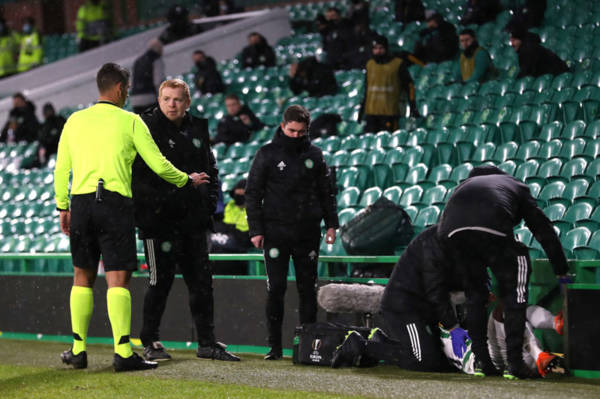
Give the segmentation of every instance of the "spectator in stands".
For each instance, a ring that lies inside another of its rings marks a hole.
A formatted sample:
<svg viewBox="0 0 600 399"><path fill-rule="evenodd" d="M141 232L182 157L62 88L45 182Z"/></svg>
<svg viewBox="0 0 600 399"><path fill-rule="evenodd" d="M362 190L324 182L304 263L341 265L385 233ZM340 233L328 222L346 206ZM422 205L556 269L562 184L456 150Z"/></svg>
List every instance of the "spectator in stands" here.
<svg viewBox="0 0 600 399"><path fill-rule="evenodd" d="M419 32L420 39L415 45L414 52L414 56L426 63L436 63L454 59L458 51L458 39L455 27L451 24L444 20L442 16L436 12L428 12L427 19L427 27Z"/></svg>
<svg viewBox="0 0 600 399"><path fill-rule="evenodd" d="M22 34L20 40L20 50L19 54L18 67L17 69L19 73L29 70L42 64L43 58L43 52L41 38L35 26L35 22L33 18L27 17L24 21L22 29Z"/></svg>
<svg viewBox="0 0 600 399"><path fill-rule="evenodd" d="M8 77L16 72L17 65L16 64L19 48L19 44L17 39L6 23L7 22L0 16L0 78Z"/></svg>
<svg viewBox="0 0 600 399"><path fill-rule="evenodd" d="M14 143L22 141L33 142L38 136L39 122L35 114L35 105L30 101L21 93L16 93L12 96L13 102L13 108L10 110L8 119L0 135L0 142L10 143Z"/></svg>
<svg viewBox="0 0 600 399"><path fill-rule="evenodd" d="M202 94L213 93L222 93L225 89L221 76L217 68L215 60L211 57L207 56L202 50L196 50L193 54L193 60L195 67L195 73L194 80L196 89Z"/></svg>
<svg viewBox="0 0 600 399"><path fill-rule="evenodd" d="M454 72L454 76L455 80L463 83L476 82L483 82L489 79L493 72L494 67L489 54L486 50L479 46L475 32L471 29L465 29L459 33L460 46L463 50L458 61L455 65Z"/></svg>
<svg viewBox="0 0 600 399"><path fill-rule="evenodd" d="M215 222L214 234L211 235L211 253L246 253L252 246L249 236L249 229L246 212L245 203L245 197L246 179L240 179L229 193L232 199L225 205L223 220L219 222ZM243 275L247 274L248 261L222 261L212 263L216 274L224 274Z"/></svg>
<svg viewBox="0 0 600 399"><path fill-rule="evenodd" d="M219 122L217 129L217 134L212 142L216 144L221 142L230 145L237 142L246 142L250 137L251 133L260 129L265 126L254 114L246 104L242 105L238 97L234 94L230 94L225 97L225 105L227 110L227 114Z"/></svg>
<svg viewBox="0 0 600 399"><path fill-rule="evenodd" d="M330 65L325 64L318 62L316 58L312 56L304 59L299 63L295 63L290 66L289 77L290 75L289 85L293 93L297 95L303 91L307 91L309 96L314 97L320 97L326 95L335 95L338 89L333 69Z"/></svg>
<svg viewBox="0 0 600 399"><path fill-rule="evenodd" d="M353 31L354 35L353 45L347 59L347 65L349 69L364 69L367 62L371 57L371 49L373 40L377 33L369 28L369 25L364 23L359 23L354 25Z"/></svg>
<svg viewBox="0 0 600 399"><path fill-rule="evenodd" d="M365 0L352 0L347 11L347 17L351 22L353 26L360 24L365 25L368 27L370 22L369 11L369 2Z"/></svg>
<svg viewBox="0 0 600 399"><path fill-rule="evenodd" d="M78 9L76 22L77 38L79 45L79 52L83 52L107 43L111 41L113 36L113 24L111 12L107 0L86 0L84 4Z"/></svg>
<svg viewBox="0 0 600 399"><path fill-rule="evenodd" d="M353 32L351 22L346 19L342 19L339 9L332 7L327 10L325 17L321 16L317 17L317 28L322 38L323 50L327 53L326 63L332 66L335 70L348 69L347 57L352 52L353 46Z"/></svg>
<svg viewBox="0 0 600 399"><path fill-rule="evenodd" d="M401 97L407 97L412 116L418 116L415 99L415 91L413 81L409 73L405 62L402 58L389 54L387 38L378 34L373 43L372 52L373 56L366 65L365 94L361 108L361 115L366 120L365 132L377 132L381 130L393 131L398 128L399 117L404 113L403 109L407 104Z"/></svg>
<svg viewBox="0 0 600 399"><path fill-rule="evenodd" d="M312 121L309 127L309 138L314 139L320 137L326 137L336 135L338 134L338 129L337 125L343 120L339 114L331 113L324 113L319 116Z"/></svg>
<svg viewBox="0 0 600 399"><path fill-rule="evenodd" d="M275 132L273 140L258 150L251 167L246 188L246 204L251 241L256 248L264 250L265 265L268 277L266 305L269 351L264 360L277 360L282 358L282 328L284 313L284 301L290 257L293 259L300 305L299 310L300 324L315 323L317 314L316 286L317 280L317 269L321 236L320 222L324 220L326 229L325 242L332 245L335 241L338 224L337 207L330 171L319 148L311 144L307 134L310 123L310 114L303 106L293 105L285 110L282 122Z"/></svg>
<svg viewBox="0 0 600 399"><path fill-rule="evenodd" d="M528 76L538 77L545 74L557 75L568 71L568 65L550 50L541 45L539 36L530 32L523 28L519 27L515 27L510 34L510 43L518 55L519 65L520 70L517 78Z"/></svg>
<svg viewBox="0 0 600 399"><path fill-rule="evenodd" d="M158 88L165 78L165 69L162 57L163 45L161 41L157 39L152 39L149 43L147 51L135 60L133 67L133 73L130 103L134 112L140 114L146 109L157 105Z"/></svg>
<svg viewBox="0 0 600 399"><path fill-rule="evenodd" d="M193 35L199 34L203 31L202 27L198 24L193 23L189 18L189 13L188 9L180 5L173 5L169 10L167 14L168 27L163 31L159 37L159 40L166 45Z"/></svg>
<svg viewBox="0 0 600 399"><path fill-rule="evenodd" d="M512 2L517 4L512 8L513 16L507 25L506 30L511 31L514 27L521 26L528 29L534 27L538 27L542 25L547 5L547 0L516 0Z"/></svg>
<svg viewBox="0 0 600 399"><path fill-rule="evenodd" d="M275 54L272 47L268 43L264 36L256 32L253 32L248 35L248 45L242 50L241 59L242 68L254 68L263 65L267 67L275 66Z"/></svg>
<svg viewBox="0 0 600 399"><path fill-rule="evenodd" d="M40 166L44 166L51 155L56 154L61 133L66 120L61 115L57 115L53 106L51 103L45 103L43 107L44 122L41 127L38 138L39 143L37 160Z"/></svg>
<svg viewBox="0 0 600 399"><path fill-rule="evenodd" d="M204 14L207 16L214 16L230 14L243 11L235 6L235 0L209 0L204 2Z"/></svg>
<svg viewBox="0 0 600 399"><path fill-rule="evenodd" d="M395 0L395 15L396 21L406 24L416 21L421 21L425 20L425 9L423 5L421 0Z"/></svg>
<svg viewBox="0 0 600 399"><path fill-rule="evenodd" d="M461 19L460 24L465 25L474 24L481 25L487 22L494 21L498 13L500 12L502 8L498 0L467 0L465 13Z"/></svg>

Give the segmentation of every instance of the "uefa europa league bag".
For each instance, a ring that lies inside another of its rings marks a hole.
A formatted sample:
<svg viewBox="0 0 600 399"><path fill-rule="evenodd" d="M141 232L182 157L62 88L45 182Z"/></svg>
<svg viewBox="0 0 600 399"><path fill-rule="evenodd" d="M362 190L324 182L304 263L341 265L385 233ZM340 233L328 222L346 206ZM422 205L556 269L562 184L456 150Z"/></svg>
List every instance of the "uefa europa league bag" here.
<svg viewBox="0 0 600 399"><path fill-rule="evenodd" d="M293 364L306 364L313 365L330 366L334 351L343 342L346 335L349 330L353 330L357 331L366 338L370 332L370 328L362 327L348 326L339 323L321 322L296 326L293 349Z"/></svg>

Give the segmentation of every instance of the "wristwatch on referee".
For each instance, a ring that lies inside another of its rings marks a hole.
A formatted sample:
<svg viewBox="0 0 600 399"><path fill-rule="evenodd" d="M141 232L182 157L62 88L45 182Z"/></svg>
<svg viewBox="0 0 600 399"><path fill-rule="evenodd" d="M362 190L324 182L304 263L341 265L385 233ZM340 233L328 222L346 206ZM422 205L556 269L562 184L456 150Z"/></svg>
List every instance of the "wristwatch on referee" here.
<svg viewBox="0 0 600 399"><path fill-rule="evenodd" d="M191 186L193 185L193 179L190 174L189 176L188 174L188 180L186 185Z"/></svg>

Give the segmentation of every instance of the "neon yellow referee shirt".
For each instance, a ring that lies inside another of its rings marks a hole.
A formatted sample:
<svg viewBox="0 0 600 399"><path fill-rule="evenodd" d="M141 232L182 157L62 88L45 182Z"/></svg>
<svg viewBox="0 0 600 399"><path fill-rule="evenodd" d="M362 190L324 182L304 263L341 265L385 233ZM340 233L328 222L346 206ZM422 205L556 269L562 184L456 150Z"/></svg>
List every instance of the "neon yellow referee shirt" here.
<svg viewBox="0 0 600 399"><path fill-rule="evenodd" d="M73 171L71 195L94 193L100 178L104 179L104 189L117 192L126 197L132 198L131 182L132 174L131 167L137 152L157 175L178 187L184 186L188 180L188 175L174 167L162 154L155 143L146 125L139 116L106 102L100 102L88 108L72 114L67 121L61 134L54 173L55 198L58 209L69 209L68 187L70 172Z"/></svg>

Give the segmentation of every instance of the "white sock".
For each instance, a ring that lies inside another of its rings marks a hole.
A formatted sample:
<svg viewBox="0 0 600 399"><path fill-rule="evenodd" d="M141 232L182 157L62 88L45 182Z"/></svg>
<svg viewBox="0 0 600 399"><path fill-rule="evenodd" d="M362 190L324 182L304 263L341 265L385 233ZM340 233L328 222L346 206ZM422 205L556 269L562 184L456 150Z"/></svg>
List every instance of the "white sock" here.
<svg viewBox="0 0 600 399"><path fill-rule="evenodd" d="M532 305L527 307L526 311L527 319L531 324L535 328L554 329L554 315L543 307Z"/></svg>

